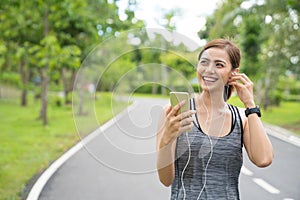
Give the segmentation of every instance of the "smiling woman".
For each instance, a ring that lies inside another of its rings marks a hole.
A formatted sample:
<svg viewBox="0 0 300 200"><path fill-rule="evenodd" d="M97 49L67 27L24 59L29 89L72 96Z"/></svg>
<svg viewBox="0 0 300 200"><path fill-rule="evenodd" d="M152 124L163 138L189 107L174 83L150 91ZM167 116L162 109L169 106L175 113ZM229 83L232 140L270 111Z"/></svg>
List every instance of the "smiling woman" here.
<svg viewBox="0 0 300 200"><path fill-rule="evenodd" d="M172 185L171 192L171 199L200 199L204 200L225 199L232 199L236 200L240 199L239 194L239 176L243 160L242 148L244 146L251 161L259 167L265 167L271 164L273 157L273 149L271 144L260 119L260 113L259 108L254 105L253 84L249 78L244 74L238 73L240 61L240 51L236 45L229 40L221 39L217 39L206 44L199 55L199 61L196 73L200 87L202 88L201 94L197 94L190 100L190 110L182 113L178 112L185 102L181 102L174 107L168 106L165 108L164 119L160 121L157 137L157 145L158 157L157 164L160 181L167 186ZM236 88L238 96L247 110L226 103L231 94L232 88ZM191 128L191 131L183 131Z"/></svg>
<svg viewBox="0 0 300 200"><path fill-rule="evenodd" d="M228 77L233 74L238 72L241 58L239 49L236 45L232 43L224 44L224 40L216 40L205 47L203 49L200 53L198 59L199 59L198 68L197 66L198 74L197 72L198 82L201 84L201 74L203 74L205 78L209 77L212 78L217 79L216 75L212 75L208 76L208 74L215 74L210 72L214 70L214 68L218 68L220 73L223 74L222 79L224 84L225 84L224 88L224 92L223 96L225 101L228 100L231 95L233 87L228 84ZM203 84L202 87L206 87ZM213 64L210 63L213 62ZM222 87L219 88L222 89Z"/></svg>

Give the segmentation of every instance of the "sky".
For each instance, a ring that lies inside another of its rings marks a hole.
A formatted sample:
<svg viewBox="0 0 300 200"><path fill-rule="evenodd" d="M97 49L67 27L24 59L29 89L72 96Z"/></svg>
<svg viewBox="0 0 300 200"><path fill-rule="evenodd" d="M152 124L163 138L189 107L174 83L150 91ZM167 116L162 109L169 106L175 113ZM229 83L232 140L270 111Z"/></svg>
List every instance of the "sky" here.
<svg viewBox="0 0 300 200"><path fill-rule="evenodd" d="M167 12L176 9L180 9L180 14L172 19L176 27L176 31L181 34L182 34L200 44L201 44L201 40L198 38L197 33L205 24L205 17L212 14L221 0L137 0L138 5L135 11L136 18L141 20L145 20L147 28L158 28L160 23L163 23L162 19L165 12ZM128 0L122 0L119 2L120 6L120 18L127 18L122 13L122 8L126 8Z"/></svg>

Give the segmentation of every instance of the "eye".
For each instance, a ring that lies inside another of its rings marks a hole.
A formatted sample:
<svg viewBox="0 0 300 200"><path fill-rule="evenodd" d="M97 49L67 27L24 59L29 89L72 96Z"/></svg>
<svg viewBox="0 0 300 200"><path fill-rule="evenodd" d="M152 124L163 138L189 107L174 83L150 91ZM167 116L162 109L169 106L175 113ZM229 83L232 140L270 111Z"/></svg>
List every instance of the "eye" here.
<svg viewBox="0 0 300 200"><path fill-rule="evenodd" d="M224 64L222 63L216 63L216 67L221 68L225 67L224 66Z"/></svg>
<svg viewBox="0 0 300 200"><path fill-rule="evenodd" d="M207 66L208 65L208 61L206 60L200 60L200 65Z"/></svg>

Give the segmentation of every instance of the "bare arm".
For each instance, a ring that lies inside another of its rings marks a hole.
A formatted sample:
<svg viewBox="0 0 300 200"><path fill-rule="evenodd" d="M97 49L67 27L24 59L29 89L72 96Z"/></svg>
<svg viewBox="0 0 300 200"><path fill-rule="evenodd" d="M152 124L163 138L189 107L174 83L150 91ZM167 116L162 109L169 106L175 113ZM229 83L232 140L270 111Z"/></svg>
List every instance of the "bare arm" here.
<svg viewBox="0 0 300 200"><path fill-rule="evenodd" d="M259 167L264 167L269 166L272 162L274 154L273 153L273 148L271 143L260 119L257 115L258 114L252 114L247 117L244 114L244 110L242 111L245 121L243 140L249 158L253 163Z"/></svg>
<svg viewBox="0 0 300 200"><path fill-rule="evenodd" d="M243 139L246 150L249 158L253 163L259 167L265 167L271 164L274 156L272 144L271 143L260 119L257 114L253 113L246 117L244 113L244 109L239 111L243 117L244 125L244 134ZM255 107L253 91L253 84L249 78L244 74L234 74L230 79L230 84L236 88L238 96L244 104L246 108L253 108Z"/></svg>
<svg viewBox="0 0 300 200"><path fill-rule="evenodd" d="M190 129L193 125L192 121L192 117L189 117L196 112L191 110L178 115L178 113L181 107L186 102L182 102L178 104L173 108L169 105L165 110L163 116L160 121L158 127L157 137L156 137L158 157L157 160L157 166L159 178L162 183L166 186L170 186L173 182L175 173L174 165L175 157L175 152L177 137L182 133Z"/></svg>

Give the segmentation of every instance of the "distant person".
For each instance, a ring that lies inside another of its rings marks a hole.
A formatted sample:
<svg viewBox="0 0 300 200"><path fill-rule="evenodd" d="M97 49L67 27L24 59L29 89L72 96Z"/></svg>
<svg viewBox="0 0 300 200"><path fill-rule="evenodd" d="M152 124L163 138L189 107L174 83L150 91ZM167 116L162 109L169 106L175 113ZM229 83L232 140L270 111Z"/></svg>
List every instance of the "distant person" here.
<svg viewBox="0 0 300 200"><path fill-rule="evenodd" d="M160 181L166 186L171 186L171 199L204 200L239 200L239 177L243 161L242 147L245 147L249 158L256 166L261 167L269 166L272 162L273 158L273 148L260 119L261 114L258 106L255 104L253 92L253 84L246 74L239 73L240 57L241 59L240 51L234 43L228 40L222 39L217 39L209 42L203 48L198 57L197 76L199 84L202 90L200 94L195 94L190 102L182 102L173 107L169 106L165 108L164 119L160 121L157 137L157 143L158 157L157 164ZM245 108L240 108L226 103L230 96L234 88ZM190 110L180 114L179 110L186 103L190 103Z"/></svg>

